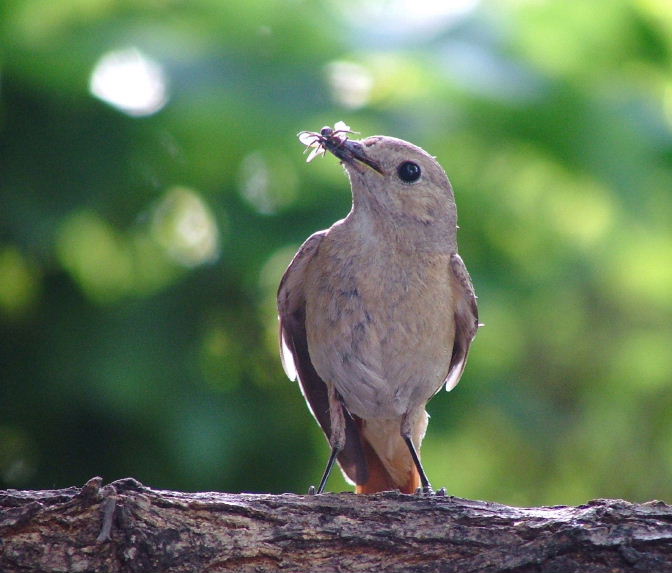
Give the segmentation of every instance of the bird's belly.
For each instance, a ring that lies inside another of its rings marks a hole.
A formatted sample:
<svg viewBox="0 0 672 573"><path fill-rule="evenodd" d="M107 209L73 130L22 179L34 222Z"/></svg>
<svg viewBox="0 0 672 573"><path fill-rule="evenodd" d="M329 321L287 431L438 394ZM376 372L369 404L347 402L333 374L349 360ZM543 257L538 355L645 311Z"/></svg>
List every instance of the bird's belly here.
<svg viewBox="0 0 672 573"><path fill-rule="evenodd" d="M454 331L452 294L447 280L435 280L444 277L422 276L422 280L408 281L404 284L380 276L377 280L353 281L349 288L336 291L332 289L318 290L318 295L307 301L308 342L311 359L320 377L327 383L335 386L350 412L364 419L398 417L426 403L441 385L448 371L452 352Z"/></svg>

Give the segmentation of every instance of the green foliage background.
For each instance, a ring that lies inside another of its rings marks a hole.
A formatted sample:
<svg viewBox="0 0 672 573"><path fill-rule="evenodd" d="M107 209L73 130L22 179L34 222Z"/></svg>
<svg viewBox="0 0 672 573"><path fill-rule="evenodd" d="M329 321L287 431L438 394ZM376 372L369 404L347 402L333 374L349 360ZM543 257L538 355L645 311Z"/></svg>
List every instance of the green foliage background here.
<svg viewBox="0 0 672 573"><path fill-rule="evenodd" d="M131 475L156 488L300 493L318 479L329 451L295 384L286 380L277 356L275 293L283 269L304 238L347 214L350 200L346 177L333 156L307 165L295 133L343 120L365 136L379 133L408 139L437 156L453 181L459 209L461 252L474 278L483 322L461 384L430 402L431 421L422 456L432 480L456 495L520 504L580 503L595 497L672 498L672 5L667 1L456 1L454 14L422 16L429 2L382 1L58 0L0 1L0 487L41 488L81 484L96 474L110 480ZM167 78L168 102L159 112L138 118L93 97L88 85L103 54L132 48L161 65ZM348 489L340 476L334 476L330 489Z"/></svg>

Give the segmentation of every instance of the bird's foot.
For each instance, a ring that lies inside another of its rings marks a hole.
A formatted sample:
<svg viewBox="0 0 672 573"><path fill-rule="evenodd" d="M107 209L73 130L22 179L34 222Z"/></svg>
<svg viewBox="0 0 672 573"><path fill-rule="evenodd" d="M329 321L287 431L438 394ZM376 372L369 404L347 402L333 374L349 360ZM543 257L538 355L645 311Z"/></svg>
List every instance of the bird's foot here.
<svg viewBox="0 0 672 573"><path fill-rule="evenodd" d="M430 486L418 487L415 493L419 496L432 496L445 497L447 494L445 487L440 488L437 492Z"/></svg>
<svg viewBox="0 0 672 573"><path fill-rule="evenodd" d="M308 489L308 495L316 495L317 491L314 485L310 485Z"/></svg>

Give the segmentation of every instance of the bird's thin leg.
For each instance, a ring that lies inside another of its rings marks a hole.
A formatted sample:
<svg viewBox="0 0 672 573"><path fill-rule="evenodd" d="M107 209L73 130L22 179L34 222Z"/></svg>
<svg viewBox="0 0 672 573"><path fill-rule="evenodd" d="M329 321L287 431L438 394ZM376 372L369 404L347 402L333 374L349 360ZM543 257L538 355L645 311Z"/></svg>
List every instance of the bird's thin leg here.
<svg viewBox="0 0 672 573"><path fill-rule="evenodd" d="M312 485L309 489L309 493L315 493L319 494L323 492L338 455L342 451L345 446L345 421L343 408L343 404L340 397L333 386L329 384L329 408L331 432L330 431L329 441L332 448L328 462L317 490Z"/></svg>
<svg viewBox="0 0 672 573"><path fill-rule="evenodd" d="M402 435L403 438L408 448L416 468L419 474L423 493L432 494L433 490L425 472L416 449L410 436L406 435Z"/></svg>
<svg viewBox="0 0 672 573"><path fill-rule="evenodd" d="M317 490L312 493L320 494L323 493L325 487L329 477L332 470L338 454L340 450L336 448L332 448L331 454ZM314 486L310 487L314 490Z"/></svg>
<svg viewBox="0 0 672 573"><path fill-rule="evenodd" d="M418 435L420 440L426 428L427 419L427 415L423 408L419 408L408 412L402 417L400 429L400 433L410 453L421 482L421 487L417 489L417 493L431 495L435 493L423 468L418 451L413 440L413 434ZM435 494L439 496L446 496L445 488L442 488Z"/></svg>

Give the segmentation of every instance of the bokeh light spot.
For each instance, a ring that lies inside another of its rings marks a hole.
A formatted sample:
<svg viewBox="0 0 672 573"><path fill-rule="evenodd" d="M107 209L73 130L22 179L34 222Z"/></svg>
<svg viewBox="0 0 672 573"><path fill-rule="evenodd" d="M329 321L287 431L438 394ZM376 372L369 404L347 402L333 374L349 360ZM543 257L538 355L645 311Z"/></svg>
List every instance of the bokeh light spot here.
<svg viewBox="0 0 672 573"><path fill-rule="evenodd" d="M6 315L13 316L19 315L30 307L37 297L39 288L39 280L35 269L22 255L17 248L8 247L0 250L0 308Z"/></svg>
<svg viewBox="0 0 672 573"><path fill-rule="evenodd" d="M214 261L219 254L219 239L220 235L216 220L210 209L203 199L193 190L183 187L175 187L168 191L156 207L153 214L151 233L158 244L165 249L169 256L182 265L190 267Z"/></svg>
<svg viewBox="0 0 672 573"><path fill-rule="evenodd" d="M357 109L366 105L369 101L374 82L371 74L364 66L352 62L340 61L334 61L327 65L326 72L332 95L335 102L349 109Z"/></svg>
<svg viewBox="0 0 672 573"><path fill-rule="evenodd" d="M290 160L282 154L275 152L268 154L262 151L255 151L245 156L241 163L238 180L238 188L241 195L248 203L260 213L266 215L274 214L294 201L297 195L297 177Z"/></svg>
<svg viewBox="0 0 672 573"><path fill-rule="evenodd" d="M425 38L432 36L462 20L477 8L480 0L455 0L448 2L441 2L434 0L368 0L356 4L340 2L337 7L343 11L344 15L353 25L367 30L369 37L393 39L399 40L404 38L415 39Z"/></svg>
<svg viewBox="0 0 672 573"><path fill-rule="evenodd" d="M133 282L132 271L132 261L129 252L120 235L104 220L93 212L82 211L74 214L65 220L60 229L57 244L58 252L61 262L88 296L98 302L110 302L127 293L132 287Z"/></svg>
<svg viewBox="0 0 672 573"><path fill-rule="evenodd" d="M168 100L168 88L166 75L162 67L135 47L126 49L108 52L101 57L95 66L90 78L89 90L94 96L125 113L131 116L138 117L152 115L164 107Z"/></svg>

